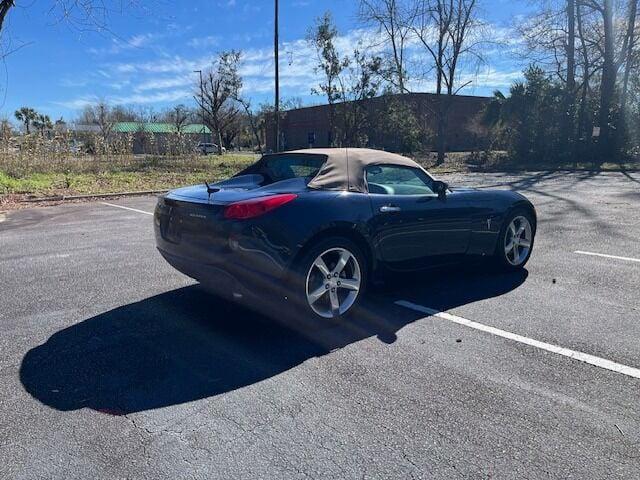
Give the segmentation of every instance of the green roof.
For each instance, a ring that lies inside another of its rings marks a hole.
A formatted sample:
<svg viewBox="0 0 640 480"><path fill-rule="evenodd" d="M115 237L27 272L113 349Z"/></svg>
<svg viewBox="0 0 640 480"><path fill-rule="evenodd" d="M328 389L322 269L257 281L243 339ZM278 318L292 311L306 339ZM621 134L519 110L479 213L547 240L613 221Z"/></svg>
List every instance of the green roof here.
<svg viewBox="0 0 640 480"><path fill-rule="evenodd" d="M169 123L152 123L130 122L118 122L114 124L113 131L119 133L135 133L143 131L147 133L169 134L177 132L176 125ZM195 134L201 134L204 128L204 133L210 134L211 130L206 126L202 124L187 124L182 129L182 133Z"/></svg>

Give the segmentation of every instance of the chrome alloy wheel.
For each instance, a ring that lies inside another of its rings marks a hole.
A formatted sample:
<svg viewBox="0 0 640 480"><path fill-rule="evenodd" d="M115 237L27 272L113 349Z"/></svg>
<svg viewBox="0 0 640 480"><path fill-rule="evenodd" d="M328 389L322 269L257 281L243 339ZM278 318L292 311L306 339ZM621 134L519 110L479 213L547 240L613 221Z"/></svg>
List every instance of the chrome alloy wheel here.
<svg viewBox="0 0 640 480"><path fill-rule="evenodd" d="M506 231L504 242L504 250L507 261L514 266L518 266L525 262L530 252L532 241L532 228L528 219L523 216L516 216L511 222Z"/></svg>
<svg viewBox="0 0 640 480"><path fill-rule="evenodd" d="M353 306L361 288L362 279L360 266L355 255L345 248L340 247L327 250L319 255L310 266L306 279L306 295L308 304L315 313L324 318L334 318L344 314Z"/></svg>

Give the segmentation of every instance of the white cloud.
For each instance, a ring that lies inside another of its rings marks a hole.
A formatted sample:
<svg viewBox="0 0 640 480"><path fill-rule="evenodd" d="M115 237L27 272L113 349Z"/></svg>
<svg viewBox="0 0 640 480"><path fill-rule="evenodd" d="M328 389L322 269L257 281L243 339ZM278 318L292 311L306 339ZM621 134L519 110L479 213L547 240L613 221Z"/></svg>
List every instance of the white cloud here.
<svg viewBox="0 0 640 480"><path fill-rule="evenodd" d="M112 38L111 43L108 47L96 48L89 48L87 52L97 55L115 55L127 50L138 49L152 45L152 42L157 41L160 37L160 35L153 33L147 33L135 35L125 40L117 38Z"/></svg>
<svg viewBox="0 0 640 480"><path fill-rule="evenodd" d="M195 74L175 77L153 78L136 85L134 89L139 92L154 90L162 90L191 85L195 85L196 81Z"/></svg>
<svg viewBox="0 0 640 480"><path fill-rule="evenodd" d="M80 110L87 106L96 104L100 100L95 96L83 96L71 100L65 101L51 102L54 104L72 110Z"/></svg>
<svg viewBox="0 0 640 480"><path fill-rule="evenodd" d="M168 55L156 48L143 61L106 63L93 72L94 85L109 89L110 94L103 95L112 103L141 104L166 103L190 98L197 83L197 77L193 70L205 70L215 62L215 55ZM515 70L514 63L504 57L516 46L511 33L508 29L490 27L490 37L500 41L502 46L486 49L490 67L478 68L474 65L461 65L459 72L459 85L470 82L460 93L486 92L491 89L508 87L514 81L522 77L520 72ZM301 96L309 98L311 91L322 79L315 71L318 61L316 51L303 37L295 40L281 43L280 52L280 83L283 96ZM262 99L270 97L273 90L273 48L269 45L261 48L250 48L243 51L240 73L243 78L245 95ZM355 48L370 55L378 55L384 52L377 31L363 29L352 29L336 39L336 45L341 55L350 54ZM425 68L424 78L417 71L409 84L412 91L434 91L434 73ZM218 45L223 40L215 36L193 37L187 44L194 48ZM407 56L411 61L422 62L428 57L417 42L409 41ZM94 97L84 96L58 104L71 108L78 108L95 101ZM128 45L138 46L150 44L152 37L147 34L129 38Z"/></svg>
<svg viewBox="0 0 640 480"><path fill-rule="evenodd" d="M148 104L174 102L179 100L183 100L192 96L192 92L187 89L180 89L178 90L173 90L161 92L157 92L152 94L142 94L136 93L129 95L112 97L108 98L108 102L114 104L128 105L129 104Z"/></svg>
<svg viewBox="0 0 640 480"><path fill-rule="evenodd" d="M100 101L104 101L112 105L153 104L174 102L192 97L192 92L187 89L178 89L148 94L140 93L133 93L128 95L118 96L108 96L99 98L96 96L82 96L68 101L52 102L55 104L71 110L80 110L87 106L94 105Z"/></svg>
<svg viewBox="0 0 640 480"><path fill-rule="evenodd" d="M220 42L220 38L216 36L208 36L204 37L195 37L188 41L187 45L193 48L200 48L217 46Z"/></svg>

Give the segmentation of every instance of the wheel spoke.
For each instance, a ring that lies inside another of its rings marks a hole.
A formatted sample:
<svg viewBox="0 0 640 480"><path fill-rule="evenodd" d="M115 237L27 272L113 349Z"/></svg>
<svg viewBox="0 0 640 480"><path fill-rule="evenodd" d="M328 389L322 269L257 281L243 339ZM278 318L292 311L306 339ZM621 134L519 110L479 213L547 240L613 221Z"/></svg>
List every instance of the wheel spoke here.
<svg viewBox="0 0 640 480"><path fill-rule="evenodd" d="M520 238L519 242L518 242L520 246L526 248L530 248L531 244L529 240L522 238L521 240Z"/></svg>
<svg viewBox="0 0 640 480"><path fill-rule="evenodd" d="M513 259L516 264L520 262L521 252L518 244L517 243L514 247L513 252Z"/></svg>
<svg viewBox="0 0 640 480"><path fill-rule="evenodd" d="M515 247L515 243L512 239L505 247L505 254L509 254Z"/></svg>
<svg viewBox="0 0 640 480"><path fill-rule="evenodd" d="M316 302L326 294L328 290L327 289L324 284L322 285L312 292L308 294L308 298L311 305L312 304Z"/></svg>
<svg viewBox="0 0 640 480"><path fill-rule="evenodd" d="M525 233L526 226L523 222L518 229L516 233L516 234L519 238L521 236L524 231Z"/></svg>
<svg viewBox="0 0 640 480"><path fill-rule="evenodd" d="M321 257L318 257L314 263L314 266L322 273L324 277L329 276L330 272L324 261Z"/></svg>
<svg viewBox="0 0 640 480"><path fill-rule="evenodd" d="M340 305L338 296L337 291L336 289L331 289L330 292L330 300L332 313L334 317L339 315L340 311Z"/></svg>
<svg viewBox="0 0 640 480"><path fill-rule="evenodd" d="M346 251L342 251L340 254L340 257L332 273L336 273L340 274L344 269L346 265L351 257L350 253Z"/></svg>
<svg viewBox="0 0 640 480"><path fill-rule="evenodd" d="M514 222L512 222L509 226L509 228L512 234L512 237L515 237L516 235L516 231Z"/></svg>
<svg viewBox="0 0 640 480"><path fill-rule="evenodd" d="M345 289L354 291L358 291L360 287L360 283L359 280L355 279L341 279L340 282L340 287Z"/></svg>

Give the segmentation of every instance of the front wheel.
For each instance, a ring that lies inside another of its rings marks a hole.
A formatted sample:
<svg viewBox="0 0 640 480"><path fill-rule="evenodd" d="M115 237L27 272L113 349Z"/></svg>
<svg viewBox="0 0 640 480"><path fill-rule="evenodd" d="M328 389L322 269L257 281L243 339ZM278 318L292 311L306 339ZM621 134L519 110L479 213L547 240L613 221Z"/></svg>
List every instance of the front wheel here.
<svg viewBox="0 0 640 480"><path fill-rule="evenodd" d="M345 238L336 237L324 240L313 246L304 256L299 265L298 272L301 281L298 282L298 289L303 290L300 300L304 307L317 318L334 321L342 319L352 312L359 302L364 292L368 273L364 257L357 245Z"/></svg>
<svg viewBox="0 0 640 480"><path fill-rule="evenodd" d="M506 219L499 236L495 254L495 259L500 266L508 270L513 270L523 268L528 261L532 252L536 227L534 219L529 212L523 210L519 210L510 214Z"/></svg>

